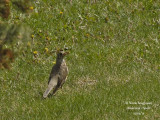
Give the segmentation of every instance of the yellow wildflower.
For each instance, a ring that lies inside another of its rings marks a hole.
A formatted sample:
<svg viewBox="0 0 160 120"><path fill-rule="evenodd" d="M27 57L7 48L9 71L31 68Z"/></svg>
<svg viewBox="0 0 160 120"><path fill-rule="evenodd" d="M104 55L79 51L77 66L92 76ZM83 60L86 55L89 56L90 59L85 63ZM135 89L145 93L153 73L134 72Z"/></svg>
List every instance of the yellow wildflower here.
<svg viewBox="0 0 160 120"><path fill-rule="evenodd" d="M29 9L32 10L34 9L33 6L30 6Z"/></svg>
<svg viewBox="0 0 160 120"><path fill-rule="evenodd" d="M56 64L55 60L54 62L53 60L53 64Z"/></svg>
<svg viewBox="0 0 160 120"><path fill-rule="evenodd" d="M60 10L60 14L63 14L62 10L61 12Z"/></svg>
<svg viewBox="0 0 160 120"><path fill-rule="evenodd" d="M45 48L45 52L48 52L48 48Z"/></svg>
<svg viewBox="0 0 160 120"><path fill-rule="evenodd" d="M87 37L89 37L89 34L86 34Z"/></svg>
<svg viewBox="0 0 160 120"><path fill-rule="evenodd" d="M46 40L50 40L50 38L48 37L46 37Z"/></svg>
<svg viewBox="0 0 160 120"><path fill-rule="evenodd" d="M32 40L34 37L34 35L31 35Z"/></svg>
<svg viewBox="0 0 160 120"><path fill-rule="evenodd" d="M36 55L37 53L38 55L38 51L37 51L32 52Z"/></svg>

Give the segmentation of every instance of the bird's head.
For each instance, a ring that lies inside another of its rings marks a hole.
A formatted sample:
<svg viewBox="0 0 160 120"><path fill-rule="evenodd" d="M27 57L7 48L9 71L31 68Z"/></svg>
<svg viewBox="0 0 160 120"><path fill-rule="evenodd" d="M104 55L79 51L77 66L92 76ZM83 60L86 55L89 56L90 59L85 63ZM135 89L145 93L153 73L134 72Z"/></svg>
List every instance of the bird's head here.
<svg viewBox="0 0 160 120"><path fill-rule="evenodd" d="M59 50L57 50L57 59L59 60L63 60L64 56L65 56L70 53L65 51L61 49Z"/></svg>

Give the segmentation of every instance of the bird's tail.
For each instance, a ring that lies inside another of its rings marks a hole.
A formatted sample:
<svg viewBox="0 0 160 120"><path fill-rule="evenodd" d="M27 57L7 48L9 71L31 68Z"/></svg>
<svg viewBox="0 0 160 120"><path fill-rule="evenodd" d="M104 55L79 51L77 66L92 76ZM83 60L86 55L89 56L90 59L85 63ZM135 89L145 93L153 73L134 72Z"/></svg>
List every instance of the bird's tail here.
<svg viewBox="0 0 160 120"><path fill-rule="evenodd" d="M50 92L53 88L55 86L48 86L48 87L44 93L43 96L43 98L46 98Z"/></svg>
<svg viewBox="0 0 160 120"><path fill-rule="evenodd" d="M44 93L43 96L45 99L54 87L55 88L57 84L58 80L58 78L56 78L52 77L54 78L50 79L48 86L48 87Z"/></svg>

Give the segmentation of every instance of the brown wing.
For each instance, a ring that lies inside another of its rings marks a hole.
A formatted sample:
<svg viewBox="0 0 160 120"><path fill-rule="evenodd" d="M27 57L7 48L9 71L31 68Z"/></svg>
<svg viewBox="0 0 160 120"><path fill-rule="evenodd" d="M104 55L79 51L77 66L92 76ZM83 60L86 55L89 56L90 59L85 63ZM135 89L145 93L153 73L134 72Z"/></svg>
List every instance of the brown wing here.
<svg viewBox="0 0 160 120"><path fill-rule="evenodd" d="M59 72L58 81L58 87L62 86L65 82L66 78L68 74L68 66L67 68L66 64L62 64L62 65Z"/></svg>
<svg viewBox="0 0 160 120"><path fill-rule="evenodd" d="M56 65L55 64L52 68L49 79L48 83L49 85L49 81L50 82L52 77L57 75L59 71L59 67Z"/></svg>

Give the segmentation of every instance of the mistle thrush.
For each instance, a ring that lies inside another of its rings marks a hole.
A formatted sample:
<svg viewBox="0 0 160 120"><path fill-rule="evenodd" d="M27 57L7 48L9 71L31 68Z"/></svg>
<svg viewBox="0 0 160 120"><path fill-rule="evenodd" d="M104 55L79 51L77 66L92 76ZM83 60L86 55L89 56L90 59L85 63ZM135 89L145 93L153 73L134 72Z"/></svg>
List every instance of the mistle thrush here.
<svg viewBox="0 0 160 120"><path fill-rule="evenodd" d="M54 89L52 93L52 96L58 89L58 88L62 87L66 80L68 73L68 68L64 59L64 56L68 54L68 52L64 52L63 50L59 50L58 52L57 50L57 54L56 63L53 67L51 71L48 83L48 87L44 93L43 96L45 99L51 91L53 89Z"/></svg>

